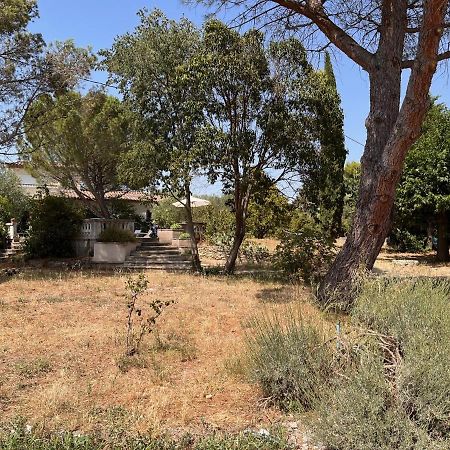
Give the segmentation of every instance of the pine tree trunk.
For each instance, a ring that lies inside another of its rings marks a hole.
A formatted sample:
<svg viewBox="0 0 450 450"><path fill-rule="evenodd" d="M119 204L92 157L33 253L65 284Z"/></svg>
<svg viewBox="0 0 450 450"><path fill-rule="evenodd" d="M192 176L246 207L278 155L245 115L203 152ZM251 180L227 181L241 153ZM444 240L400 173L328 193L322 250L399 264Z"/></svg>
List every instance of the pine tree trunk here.
<svg viewBox="0 0 450 450"><path fill-rule="evenodd" d="M437 64L437 54L442 31L441 25L445 12L445 3L436 3L430 2L426 5L416 58L413 63L406 93L401 109L399 110L403 51L407 21L405 0L383 3L382 20L379 46L374 63L369 69L370 87L370 112L366 122L367 140L361 163L361 177L359 197L353 223L343 248L336 258L320 286L319 295L322 300L326 301L338 298L342 302L351 301L352 297L345 298L351 292L353 275L361 268L371 270L390 228L395 192L401 173L407 152L419 135L421 126L429 104L429 90Z"/></svg>
<svg viewBox="0 0 450 450"><path fill-rule="evenodd" d="M438 234L437 253L437 257L438 261L442 262L446 262L450 260L449 248L448 231L448 214L444 211L439 213L438 220Z"/></svg>

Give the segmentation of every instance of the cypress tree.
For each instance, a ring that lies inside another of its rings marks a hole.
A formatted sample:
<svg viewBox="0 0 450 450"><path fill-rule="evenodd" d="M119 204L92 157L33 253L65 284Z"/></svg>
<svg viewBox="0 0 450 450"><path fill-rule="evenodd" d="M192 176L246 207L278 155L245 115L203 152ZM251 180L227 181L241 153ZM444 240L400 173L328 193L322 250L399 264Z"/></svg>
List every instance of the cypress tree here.
<svg viewBox="0 0 450 450"><path fill-rule="evenodd" d="M318 137L320 148L314 165L309 176L304 185L303 194L309 206L310 211L321 225L324 231L333 239L342 234L342 218L345 192L344 179L344 168L347 152L345 146L344 129L343 131L344 119L340 96L337 89L336 81L330 56L326 52L324 70L318 73L318 87L314 96L318 119Z"/></svg>

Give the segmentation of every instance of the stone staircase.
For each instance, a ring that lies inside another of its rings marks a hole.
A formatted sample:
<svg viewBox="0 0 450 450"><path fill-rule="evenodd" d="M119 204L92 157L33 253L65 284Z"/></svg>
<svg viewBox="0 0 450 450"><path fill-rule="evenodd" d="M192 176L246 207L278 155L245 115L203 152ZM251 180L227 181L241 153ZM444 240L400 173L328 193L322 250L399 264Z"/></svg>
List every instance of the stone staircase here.
<svg viewBox="0 0 450 450"><path fill-rule="evenodd" d="M188 271L191 267L191 260L190 255L181 253L179 249L167 243L160 243L158 239L150 238L139 238L140 245L125 261L123 267L129 269L141 270L146 269L173 270L181 270Z"/></svg>
<svg viewBox="0 0 450 450"><path fill-rule="evenodd" d="M0 263L10 261L14 256L19 255L22 253L23 245L23 239L18 240L20 241L14 241L11 243L11 247L4 250L0 250Z"/></svg>

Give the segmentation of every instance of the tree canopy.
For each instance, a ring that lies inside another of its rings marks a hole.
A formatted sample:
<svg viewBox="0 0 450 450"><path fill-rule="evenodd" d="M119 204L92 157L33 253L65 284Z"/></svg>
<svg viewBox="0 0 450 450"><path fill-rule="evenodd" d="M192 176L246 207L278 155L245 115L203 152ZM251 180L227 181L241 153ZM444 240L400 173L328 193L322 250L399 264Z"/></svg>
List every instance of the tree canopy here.
<svg viewBox="0 0 450 450"><path fill-rule="evenodd" d="M95 215L108 218L110 214L106 200L106 194L117 189L120 185L118 177L118 167L128 147L129 140L130 116L119 100L100 91L91 91L85 95L75 92L69 92L56 97L49 95L41 95L30 107L25 120L25 138L21 143L21 150L30 167L38 178L51 179L59 182L63 187L74 190L79 199L85 202ZM35 126L37 119L41 122L39 127Z"/></svg>
<svg viewBox="0 0 450 450"><path fill-rule="evenodd" d="M27 26L38 14L36 0L1 0L0 5L0 155L11 153L17 137L21 136L24 118L30 106L42 93L51 92L60 92L71 88L77 84L80 78L88 74L94 61L90 51L76 48L73 42L57 43L48 47L40 34L28 31Z"/></svg>
<svg viewBox="0 0 450 450"><path fill-rule="evenodd" d="M429 111L423 126L422 135L409 152L405 162L405 166L401 181L397 190L396 207L396 220L407 229L421 229L425 236L430 222L437 226L439 232L438 255L439 260L449 260L447 228L450 211L450 110L442 104L435 104Z"/></svg>
<svg viewBox="0 0 450 450"><path fill-rule="evenodd" d="M190 203L192 178L203 168L202 131L206 123L204 112L206 100L202 67L198 63L201 40L200 33L190 21L183 19L179 22L167 19L159 10L149 14L144 10L139 12L141 23L133 32L117 38L111 50L103 52L105 66L119 85L125 101L135 115L133 142L133 146L122 164L122 176L125 181L136 187L144 187L153 186L163 193L171 195L178 200L186 199L185 204L186 220L192 243L193 264L197 271L201 269L194 233L191 207Z"/></svg>

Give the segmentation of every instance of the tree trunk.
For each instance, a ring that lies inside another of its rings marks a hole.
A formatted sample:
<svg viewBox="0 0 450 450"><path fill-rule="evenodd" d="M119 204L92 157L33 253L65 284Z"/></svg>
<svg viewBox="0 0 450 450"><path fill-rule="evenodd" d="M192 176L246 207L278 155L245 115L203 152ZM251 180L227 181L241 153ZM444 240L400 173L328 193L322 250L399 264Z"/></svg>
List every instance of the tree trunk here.
<svg viewBox="0 0 450 450"><path fill-rule="evenodd" d="M433 220L430 218L428 218L427 223L427 237L426 248L429 250L431 250L433 246L433 233L434 227Z"/></svg>
<svg viewBox="0 0 450 450"><path fill-rule="evenodd" d="M248 205L250 197L250 186L243 192L239 189L239 195L235 202L235 230L234 237L231 249L224 267L224 271L226 274L230 274L234 273L237 259L239 254L239 251L246 234L246 222L248 210Z"/></svg>
<svg viewBox="0 0 450 450"><path fill-rule="evenodd" d="M319 295L323 302L339 298L342 303L351 301L352 280L358 270L363 269L371 270L390 228L396 187L400 178L406 153L419 135L422 122L429 105L429 90L432 78L436 68L438 47L442 30L438 27L442 24L443 11L430 3L429 9L424 16L418 51L411 73L402 107L399 112L402 63L406 24L406 11L403 0L395 2L385 2L389 6L389 10L383 11L382 27L379 48L375 56L375 60L369 71L370 85L370 112L366 122L367 139L363 156L361 160L361 176L359 197L353 222L344 246L336 258L320 286ZM399 8L396 12L391 9Z"/></svg>
<svg viewBox="0 0 450 450"><path fill-rule="evenodd" d="M448 233L448 217L447 212L444 211L439 213L438 220L438 234L437 253L437 257L438 261L442 262L446 262L450 260L449 248Z"/></svg>
<svg viewBox="0 0 450 450"><path fill-rule="evenodd" d="M185 184L185 190L186 202L185 207L187 230L190 236L191 246L192 269L196 272L202 272L201 260L200 259L195 233L193 221L192 210L190 198L191 197L190 186L189 184Z"/></svg>
<svg viewBox="0 0 450 450"><path fill-rule="evenodd" d="M236 214L236 221L234 237L231 249L224 267L224 271L226 274L230 274L234 273L237 259L238 257L240 248L245 237L245 221L242 216L242 214L239 214L239 218Z"/></svg>

